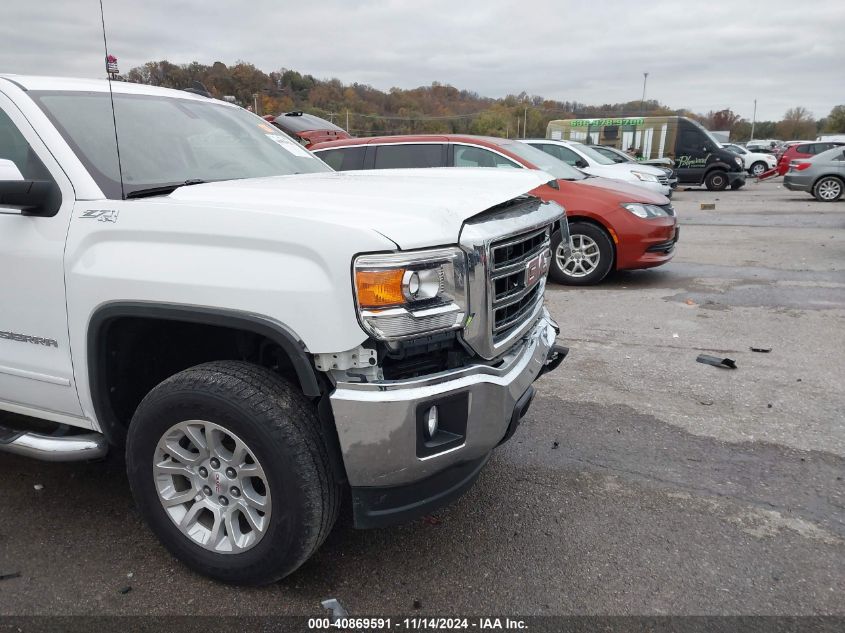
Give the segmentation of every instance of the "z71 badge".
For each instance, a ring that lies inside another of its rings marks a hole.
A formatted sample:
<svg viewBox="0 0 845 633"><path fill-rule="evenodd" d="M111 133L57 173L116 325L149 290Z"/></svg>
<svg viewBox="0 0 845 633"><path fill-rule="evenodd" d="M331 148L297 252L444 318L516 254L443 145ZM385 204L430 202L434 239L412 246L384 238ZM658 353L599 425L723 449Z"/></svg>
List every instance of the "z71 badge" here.
<svg viewBox="0 0 845 633"><path fill-rule="evenodd" d="M119 210L102 210L92 209L83 212L80 218L87 219L96 219L101 222L110 222L114 223L118 220Z"/></svg>

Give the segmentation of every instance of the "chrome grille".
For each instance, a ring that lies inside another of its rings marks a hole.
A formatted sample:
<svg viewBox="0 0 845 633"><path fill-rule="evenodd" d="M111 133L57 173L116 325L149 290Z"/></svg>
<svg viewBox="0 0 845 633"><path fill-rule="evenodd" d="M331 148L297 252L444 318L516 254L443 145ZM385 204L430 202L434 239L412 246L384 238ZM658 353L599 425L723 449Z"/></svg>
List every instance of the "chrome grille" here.
<svg viewBox="0 0 845 633"><path fill-rule="evenodd" d="M532 315L538 303L542 303L545 275L550 257L550 227L546 226L538 230L492 242L490 249L490 305L492 316L492 332L495 341L505 337ZM545 257L539 276L535 269L532 274L529 264L541 256Z"/></svg>
<svg viewBox="0 0 845 633"><path fill-rule="evenodd" d="M544 202L534 197L521 197L489 210L464 224L459 241L467 256L467 286L469 293L469 316L462 332L463 341L482 358L492 360L506 352L532 325L542 310L547 268L551 260L550 239L553 232L559 229L561 221L566 222L563 209L554 202Z"/></svg>
<svg viewBox="0 0 845 633"><path fill-rule="evenodd" d="M668 185L669 184L669 180L668 176L662 175L664 176L658 176L658 180L660 184L664 185Z"/></svg>

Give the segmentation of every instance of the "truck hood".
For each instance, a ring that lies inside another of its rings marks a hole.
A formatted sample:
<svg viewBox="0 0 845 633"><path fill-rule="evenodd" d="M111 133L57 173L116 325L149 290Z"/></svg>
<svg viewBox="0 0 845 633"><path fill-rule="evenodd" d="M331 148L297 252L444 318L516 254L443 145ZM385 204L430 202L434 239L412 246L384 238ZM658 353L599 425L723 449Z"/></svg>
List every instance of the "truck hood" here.
<svg viewBox="0 0 845 633"><path fill-rule="evenodd" d="M388 238L404 249L443 245L456 243L464 221L490 208L526 193L551 180L551 176L542 171L519 169L459 168L429 168L362 171L332 172L226 181L181 187L165 198L171 202L237 209L245 209L349 226L358 229L364 226Z"/></svg>

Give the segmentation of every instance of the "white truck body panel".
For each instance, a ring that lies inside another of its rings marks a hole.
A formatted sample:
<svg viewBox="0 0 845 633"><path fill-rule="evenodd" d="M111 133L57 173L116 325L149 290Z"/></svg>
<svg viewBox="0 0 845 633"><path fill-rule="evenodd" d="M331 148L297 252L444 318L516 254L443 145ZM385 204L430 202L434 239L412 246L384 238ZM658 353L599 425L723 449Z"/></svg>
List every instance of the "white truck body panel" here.
<svg viewBox="0 0 845 633"><path fill-rule="evenodd" d="M355 348L368 338L355 317L350 264L356 253L454 245L464 220L552 180L545 172L435 169L395 172L321 173L220 182L184 187L169 195L132 200L107 200L76 155L24 90L108 91L106 81L29 77L0 76L0 105L8 112L62 188L63 205L56 217L23 217L18 210L0 209L0 269L16 272L0 276L0 295L17 299L2 302L0 329L55 341L57 347L0 340L0 405L5 408L98 430L88 379L87 336L90 319L97 309L112 302L127 301L232 309L277 320L298 335L310 353L333 353ZM114 91L204 100L196 95L119 82ZM91 210L108 212L109 219L82 216Z"/></svg>

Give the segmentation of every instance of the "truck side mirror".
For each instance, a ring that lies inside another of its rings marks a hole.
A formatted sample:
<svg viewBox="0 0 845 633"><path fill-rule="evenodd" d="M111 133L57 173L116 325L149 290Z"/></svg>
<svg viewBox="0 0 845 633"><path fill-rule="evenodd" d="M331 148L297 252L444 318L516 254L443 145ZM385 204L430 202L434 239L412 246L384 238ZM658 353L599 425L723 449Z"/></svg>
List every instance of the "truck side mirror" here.
<svg viewBox="0 0 845 633"><path fill-rule="evenodd" d="M586 168L588 167L588 163L584 160L580 158L575 161L575 167L582 168Z"/></svg>
<svg viewBox="0 0 845 633"><path fill-rule="evenodd" d="M49 203L54 197L53 193L54 185L51 181L41 180L0 180L0 207L10 207L20 209L24 215L53 215L48 208Z"/></svg>

